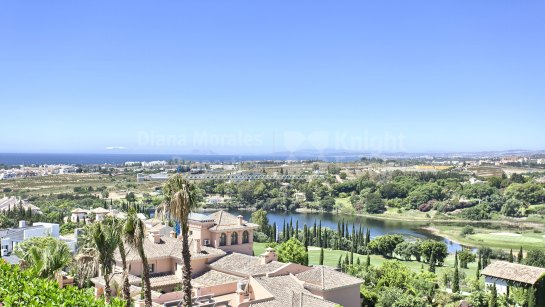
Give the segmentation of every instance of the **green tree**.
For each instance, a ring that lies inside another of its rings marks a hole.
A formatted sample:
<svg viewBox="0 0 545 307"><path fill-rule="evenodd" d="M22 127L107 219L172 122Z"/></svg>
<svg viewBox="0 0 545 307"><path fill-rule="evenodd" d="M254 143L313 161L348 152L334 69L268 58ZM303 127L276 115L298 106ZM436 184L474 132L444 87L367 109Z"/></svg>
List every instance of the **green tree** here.
<svg viewBox="0 0 545 307"><path fill-rule="evenodd" d="M368 193L365 199L365 211L368 213L374 214L381 213L385 211L385 206L384 202L381 197L378 193Z"/></svg>
<svg viewBox="0 0 545 307"><path fill-rule="evenodd" d="M323 265L324 263L324 250L322 247L320 250L319 265Z"/></svg>
<svg viewBox="0 0 545 307"><path fill-rule="evenodd" d="M494 285L490 287L489 303L488 306L491 307L498 307L498 298L496 285L494 282Z"/></svg>
<svg viewBox="0 0 545 307"><path fill-rule="evenodd" d="M421 247L421 252L423 257L426 262L430 261L432 254L434 257L434 261L439 264L443 264L445 259L448 255L448 249L446 244L447 243L429 239L431 240L426 240L422 242Z"/></svg>
<svg viewBox="0 0 545 307"><path fill-rule="evenodd" d="M120 239L120 234L116 228L103 222L96 222L91 229L91 237L93 245L97 252L98 256L98 261L104 278L105 284L104 292L105 300L108 304L111 302L111 289L110 284L111 278L110 274L112 273L115 262L114 253L118 246L118 242Z"/></svg>
<svg viewBox="0 0 545 307"><path fill-rule="evenodd" d="M251 216L250 221L255 224L259 225L259 226L258 230L267 234L269 233L269 222L266 211L262 209L259 209L251 214Z"/></svg>
<svg viewBox="0 0 545 307"><path fill-rule="evenodd" d="M466 250L463 250L458 253L457 252L459 262L461 268L466 269L468 268L468 263L470 263L475 262L476 258L476 255L470 251Z"/></svg>
<svg viewBox="0 0 545 307"><path fill-rule="evenodd" d="M527 307L535 307L537 306L536 297L536 290L533 286L527 289Z"/></svg>
<svg viewBox="0 0 545 307"><path fill-rule="evenodd" d="M190 212L197 208L196 196L197 192L195 186L178 174L170 178L164 186L163 190L165 197L165 212L169 214L171 218L175 219L179 223L182 237L182 255L183 259L182 272L182 289L184 293L181 302L183 307L188 307L192 306L192 302L191 295L192 291L191 284L191 268L189 244L189 226L188 219Z"/></svg>
<svg viewBox="0 0 545 307"><path fill-rule="evenodd" d="M300 241L295 238L290 238L289 240L280 244L277 251L278 255L278 260L282 262L288 262L301 264L305 265L305 260L308 254L304 246Z"/></svg>
<svg viewBox="0 0 545 307"><path fill-rule="evenodd" d="M404 240L401 235L393 234L389 234L387 235L379 236L374 239L368 244L368 248L375 253L381 254L386 257L391 257L394 251L398 244L402 243Z"/></svg>
<svg viewBox="0 0 545 307"><path fill-rule="evenodd" d="M543 250L533 249L535 250L531 250L527 251L526 257L524 260L524 264L531 266L541 267L545 267L545 251Z"/></svg>
<svg viewBox="0 0 545 307"><path fill-rule="evenodd" d="M452 292L455 293L459 293L460 291L460 280L458 264L458 254L456 251L455 255L454 270L454 274L452 288Z"/></svg>
<svg viewBox="0 0 545 307"><path fill-rule="evenodd" d="M518 251L517 261L518 263L522 263L523 259L523 249L521 245L519 252Z"/></svg>
<svg viewBox="0 0 545 307"><path fill-rule="evenodd" d="M129 245L137 251L142 262L142 280L144 292L145 306L151 306L151 288L148 262L144 247L144 240L146 240L146 227L143 221L139 219L135 209L131 209L128 213L126 220L123 227L123 236Z"/></svg>
<svg viewBox="0 0 545 307"><path fill-rule="evenodd" d="M60 271L72 262L72 257L71 252L65 242L59 240L52 237L46 237L44 238L34 238L24 241L16 247L15 254L19 256L25 262L25 266L30 268L36 272L39 277L44 278L55 279L60 278Z"/></svg>

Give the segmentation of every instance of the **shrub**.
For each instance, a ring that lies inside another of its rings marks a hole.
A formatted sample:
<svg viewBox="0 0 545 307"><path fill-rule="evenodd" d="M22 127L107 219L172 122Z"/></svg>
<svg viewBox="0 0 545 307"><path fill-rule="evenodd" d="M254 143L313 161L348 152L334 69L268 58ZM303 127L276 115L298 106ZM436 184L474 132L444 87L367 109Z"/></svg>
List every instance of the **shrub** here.
<svg viewBox="0 0 545 307"><path fill-rule="evenodd" d="M474 228L471 226L467 225L462 228L461 233L462 236L471 235L475 233Z"/></svg>

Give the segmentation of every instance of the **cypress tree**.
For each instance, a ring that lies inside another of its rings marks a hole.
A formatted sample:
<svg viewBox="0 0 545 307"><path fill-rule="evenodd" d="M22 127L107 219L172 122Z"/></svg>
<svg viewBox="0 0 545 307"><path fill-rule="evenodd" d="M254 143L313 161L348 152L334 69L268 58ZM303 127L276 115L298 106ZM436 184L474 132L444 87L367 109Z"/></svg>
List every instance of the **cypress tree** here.
<svg viewBox="0 0 545 307"><path fill-rule="evenodd" d="M370 238L371 233L370 235L370 230L368 227L366 235L366 243L365 243L366 245L370 243L371 239Z"/></svg>
<svg viewBox="0 0 545 307"><path fill-rule="evenodd" d="M319 247L323 247L322 242L322 232L321 219L319 223L317 238L318 240L318 245Z"/></svg>
<svg viewBox="0 0 545 307"><path fill-rule="evenodd" d="M523 257L523 250L521 245L518 255L517 260L518 263L522 263Z"/></svg>
<svg viewBox="0 0 545 307"><path fill-rule="evenodd" d="M286 241L286 222L284 218L283 224L283 228L282 235L283 241Z"/></svg>
<svg viewBox="0 0 545 307"><path fill-rule="evenodd" d="M494 285L489 289L491 290L490 293L489 307L496 307L498 306L497 301L497 292L496 285L494 282Z"/></svg>
<svg viewBox="0 0 545 307"><path fill-rule="evenodd" d="M435 264L436 260L435 259L435 255L432 251L429 263L429 272L435 273Z"/></svg>
<svg viewBox="0 0 545 307"><path fill-rule="evenodd" d="M344 230L345 232L344 224L344 220L343 218L341 225L341 237L343 237L344 239L345 235Z"/></svg>
<svg viewBox="0 0 545 307"><path fill-rule="evenodd" d="M322 247L320 251L319 264L322 265L323 265L324 259L324 250Z"/></svg>
<svg viewBox="0 0 545 307"><path fill-rule="evenodd" d="M339 255L339 257L337 265L337 269L341 269L342 259L342 255Z"/></svg>
<svg viewBox="0 0 545 307"><path fill-rule="evenodd" d="M308 247L307 234L307 228L306 224L304 224L303 233L303 242L302 242L306 249Z"/></svg>
<svg viewBox="0 0 545 307"><path fill-rule="evenodd" d="M370 268L369 267L371 264L370 254L368 253L367 252L366 263L366 268Z"/></svg>
<svg viewBox="0 0 545 307"><path fill-rule="evenodd" d="M356 260L356 265L359 266L361 265L360 259L358 256Z"/></svg>
<svg viewBox="0 0 545 307"><path fill-rule="evenodd" d="M314 220L313 231L313 239L312 237L313 242L312 245L317 245L317 239L316 241L317 235L317 231L316 220Z"/></svg>
<svg viewBox="0 0 545 307"><path fill-rule="evenodd" d="M458 258L457 253L458 255L457 251L455 254L454 271L453 281L452 290L453 293L458 293L460 290L460 281L458 263Z"/></svg>
<svg viewBox="0 0 545 307"><path fill-rule="evenodd" d="M508 260L510 263L513 263L514 259L513 251L511 248Z"/></svg>
<svg viewBox="0 0 545 307"><path fill-rule="evenodd" d="M299 224L297 219L296 224L295 238L299 239Z"/></svg>
<svg viewBox="0 0 545 307"><path fill-rule="evenodd" d="M272 231L273 241L276 242L277 242L277 226L276 222L273 222L273 227Z"/></svg>
<svg viewBox="0 0 545 307"><path fill-rule="evenodd" d="M535 307L537 306L536 299L536 290L533 286L527 289L527 306L530 307Z"/></svg>

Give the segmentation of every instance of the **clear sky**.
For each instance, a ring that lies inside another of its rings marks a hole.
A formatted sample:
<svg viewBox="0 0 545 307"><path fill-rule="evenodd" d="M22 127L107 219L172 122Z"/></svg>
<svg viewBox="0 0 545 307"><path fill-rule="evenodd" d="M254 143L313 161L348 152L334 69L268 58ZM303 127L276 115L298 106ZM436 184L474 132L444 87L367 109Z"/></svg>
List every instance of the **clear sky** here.
<svg viewBox="0 0 545 307"><path fill-rule="evenodd" d="M220 153L265 153L306 149L333 149L375 151L469 151L519 149L545 149L545 1L382 1L255 1L47 1L0 1L0 152L79 152L186 153L198 151Z"/></svg>

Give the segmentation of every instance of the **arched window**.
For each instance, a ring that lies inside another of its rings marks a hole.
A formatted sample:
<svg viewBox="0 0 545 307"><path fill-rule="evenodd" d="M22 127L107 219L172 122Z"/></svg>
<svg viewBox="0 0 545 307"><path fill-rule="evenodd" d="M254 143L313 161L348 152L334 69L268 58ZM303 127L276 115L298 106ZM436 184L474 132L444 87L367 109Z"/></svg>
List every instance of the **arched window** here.
<svg viewBox="0 0 545 307"><path fill-rule="evenodd" d="M238 244L238 234L237 232L233 232L231 235L231 244L233 245Z"/></svg>
<svg viewBox="0 0 545 307"><path fill-rule="evenodd" d="M244 231L243 234L243 240L242 238L243 242L242 240L243 245L245 243L249 243L249 233L248 231Z"/></svg>
<svg viewBox="0 0 545 307"><path fill-rule="evenodd" d="M220 246L224 246L226 245L226 241L227 237L225 233L221 233L220 238Z"/></svg>

